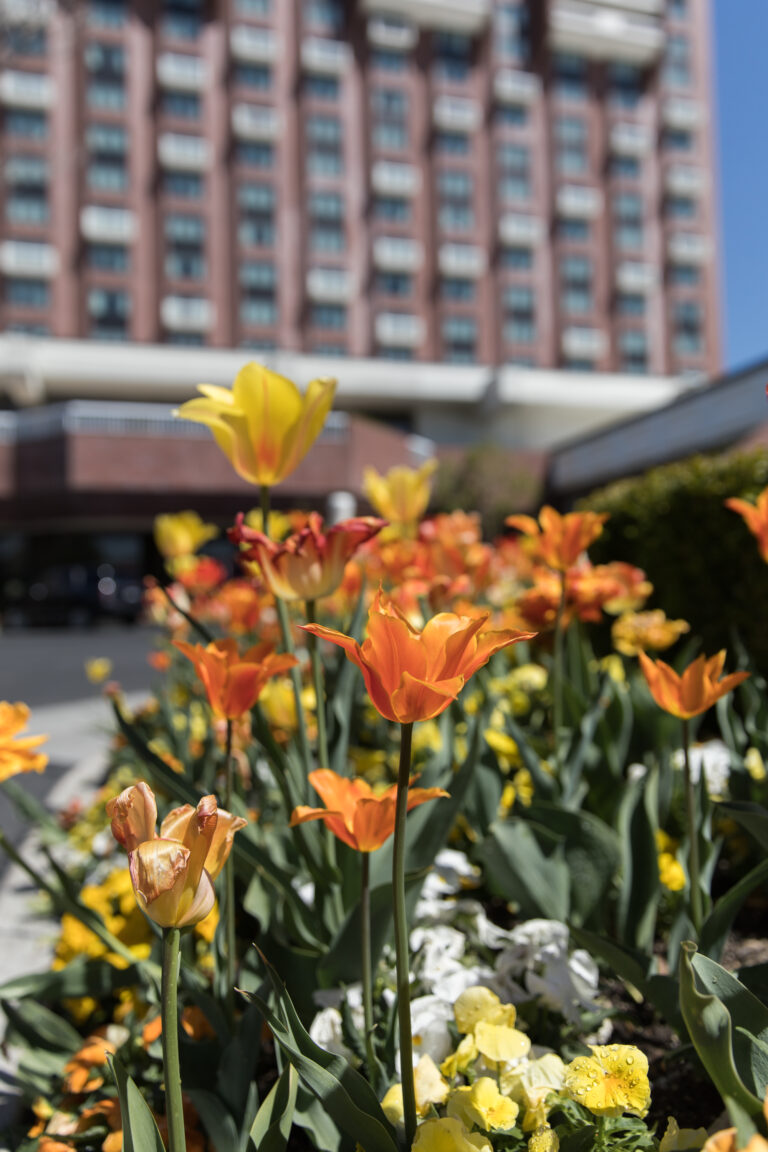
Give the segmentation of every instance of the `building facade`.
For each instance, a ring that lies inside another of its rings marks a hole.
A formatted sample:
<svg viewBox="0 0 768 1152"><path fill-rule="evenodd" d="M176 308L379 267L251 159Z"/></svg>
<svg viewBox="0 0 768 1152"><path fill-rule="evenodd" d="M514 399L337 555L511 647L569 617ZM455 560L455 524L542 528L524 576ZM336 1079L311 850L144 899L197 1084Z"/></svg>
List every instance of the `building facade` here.
<svg viewBox="0 0 768 1152"><path fill-rule="evenodd" d="M713 374L719 366L717 272L707 0L76 0L2 0L0 64L0 330L36 336L284 351L297 354L663 376Z"/></svg>

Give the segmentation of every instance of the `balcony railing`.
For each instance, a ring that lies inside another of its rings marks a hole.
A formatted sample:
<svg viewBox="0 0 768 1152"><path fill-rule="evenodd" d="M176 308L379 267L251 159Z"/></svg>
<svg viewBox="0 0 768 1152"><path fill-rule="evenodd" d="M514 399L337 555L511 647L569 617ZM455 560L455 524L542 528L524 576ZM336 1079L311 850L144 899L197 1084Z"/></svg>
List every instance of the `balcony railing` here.
<svg viewBox="0 0 768 1152"><path fill-rule="evenodd" d="M535 217L521 215L505 214L499 220L498 231L501 244L510 247L534 247L540 242L543 232L541 219Z"/></svg>
<svg viewBox="0 0 768 1152"><path fill-rule="evenodd" d="M45 110L51 107L53 100L53 83L47 75L28 72L6 70L0 76L0 103L5 106L39 110Z"/></svg>
<svg viewBox="0 0 768 1152"><path fill-rule="evenodd" d="M248 25L235 25L230 32L230 49L234 58L241 61L259 63L269 63L275 61L278 51L278 44L276 36L270 29L253 27Z"/></svg>
<svg viewBox="0 0 768 1152"><path fill-rule="evenodd" d="M662 56L664 45L664 31L659 21L653 16L638 13L635 6L632 11L628 4L622 8L610 7L593 0L552 0L549 18L548 39L551 47L558 51L576 53L593 59L626 62L639 65L651 65Z"/></svg>
<svg viewBox="0 0 768 1152"><path fill-rule="evenodd" d="M301 42L301 63L304 71L317 74L340 75L345 71L351 58L349 45L340 41L318 38L307 38Z"/></svg>
<svg viewBox="0 0 768 1152"><path fill-rule="evenodd" d="M378 343L385 346L412 348L419 346L422 342L424 337L424 323L422 318L411 314L391 313L382 313L375 317L375 338Z"/></svg>
<svg viewBox="0 0 768 1152"><path fill-rule="evenodd" d="M598 216L602 210L603 204L603 196L601 191L595 188L579 185L563 185L558 189L556 197L556 209L559 216L569 218L592 219Z"/></svg>
<svg viewBox="0 0 768 1152"><path fill-rule="evenodd" d="M415 272L421 267L423 260L423 247L421 243L413 239L394 237L378 237L373 243L373 263L379 269L385 271L392 271Z"/></svg>
<svg viewBox="0 0 768 1152"><path fill-rule="evenodd" d="M681 97L670 97L663 102L662 109L662 122L665 127L682 130L689 130L697 127L703 120L703 110L699 102Z"/></svg>
<svg viewBox="0 0 768 1152"><path fill-rule="evenodd" d="M490 0L363 0L362 10L373 15L394 16L409 20L422 27L431 28L468 34L479 34L490 21L492 4Z"/></svg>
<svg viewBox="0 0 768 1152"><path fill-rule="evenodd" d="M126 209L97 206L87 206L82 209L80 216L80 228L82 236L89 241L125 244L129 243L134 239L136 228L136 219L134 213Z"/></svg>
<svg viewBox="0 0 768 1152"><path fill-rule="evenodd" d="M612 126L610 133L610 151L616 155L637 156L643 156L650 151L652 141L650 132L644 125L632 123L617 123Z"/></svg>
<svg viewBox="0 0 768 1152"><path fill-rule="evenodd" d="M542 86L539 77L531 73L521 72L510 69L503 69L496 72L493 79L493 89L495 98L498 103L512 105L530 105L536 98Z"/></svg>
<svg viewBox="0 0 768 1152"><path fill-rule="evenodd" d="M367 23L367 40L376 47L394 51L405 52L411 50L416 44L418 40L418 30L413 24L406 20L400 20L395 18L382 16L369 19Z"/></svg>
<svg viewBox="0 0 768 1152"><path fill-rule="evenodd" d="M607 349L607 341L605 333L600 330L584 327L571 327L564 330L562 334L561 345L564 355L576 359L596 359L604 356Z"/></svg>
<svg viewBox="0 0 768 1152"><path fill-rule="evenodd" d="M177 90L192 92L198 92L204 89L206 81L206 77L204 61L197 57L176 53L167 52L160 55L156 62L156 73L158 82L161 87Z"/></svg>
<svg viewBox="0 0 768 1152"><path fill-rule="evenodd" d="M711 252L711 245L708 237L695 233L674 233L669 236L667 246L667 252L670 262L674 264L702 264L708 262Z"/></svg>
<svg viewBox="0 0 768 1152"><path fill-rule="evenodd" d="M664 187L666 192L675 195L696 197L701 195L706 187L706 177L703 170L692 166L677 164L672 164L664 171Z"/></svg>
<svg viewBox="0 0 768 1152"><path fill-rule="evenodd" d="M373 166L371 174L371 185L374 192L385 196L406 197L413 197L418 193L421 183L421 175L418 168L412 165L388 161L378 161Z"/></svg>
<svg viewBox="0 0 768 1152"><path fill-rule="evenodd" d="M313 268L307 272L306 289L309 299L316 302L333 303L345 303L351 298L351 280L349 274L345 269L325 268Z"/></svg>
<svg viewBox="0 0 768 1152"><path fill-rule="evenodd" d="M49 279L56 275L59 265L59 255L56 249L49 244L6 240L0 246L0 272L10 276Z"/></svg>
<svg viewBox="0 0 768 1152"><path fill-rule="evenodd" d="M481 107L476 101L466 98L444 95L439 95L433 104L433 122L437 128L450 132L471 133L479 126L481 119Z"/></svg>
<svg viewBox="0 0 768 1152"><path fill-rule="evenodd" d="M445 276L452 277L476 279L483 275L487 265L486 252L478 246L458 244L445 244L440 247L438 254L438 265L440 273Z"/></svg>
<svg viewBox="0 0 768 1152"><path fill-rule="evenodd" d="M203 171L208 167L210 154L208 142L201 137L172 133L163 133L158 140L158 158L161 166L172 170L193 171Z"/></svg>
<svg viewBox="0 0 768 1152"><path fill-rule="evenodd" d="M651 265L638 262L631 262L627 261L618 265L616 272L616 287L622 292L634 294L645 294L653 290L659 281L659 271Z"/></svg>
<svg viewBox="0 0 768 1152"><path fill-rule="evenodd" d="M212 303L208 299L176 296L166 296L161 303L161 320L165 328L172 331L187 332L203 332L209 330L213 323L214 312Z"/></svg>
<svg viewBox="0 0 768 1152"><path fill-rule="evenodd" d="M278 115L273 107L245 104L236 104L232 110L232 129L235 136L242 139L264 141L270 141L276 139L278 132Z"/></svg>

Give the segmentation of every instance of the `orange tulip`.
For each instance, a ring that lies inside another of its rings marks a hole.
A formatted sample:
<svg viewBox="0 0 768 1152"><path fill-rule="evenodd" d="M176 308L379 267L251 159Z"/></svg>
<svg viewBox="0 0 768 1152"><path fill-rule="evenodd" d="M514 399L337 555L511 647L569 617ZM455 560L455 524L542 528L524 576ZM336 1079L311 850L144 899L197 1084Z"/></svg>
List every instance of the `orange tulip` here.
<svg viewBox="0 0 768 1152"><path fill-rule="evenodd" d="M48 763L48 756L35 750L48 736L31 736L19 737L18 735L27 725L30 713L26 704L20 703L12 704L6 701L0 701L0 782L18 774L31 771L42 772Z"/></svg>
<svg viewBox="0 0 768 1152"><path fill-rule="evenodd" d="M415 629L392 601L384 601L379 590L369 610L367 638L361 647L354 639L335 630L315 624L305 625L304 629L343 648L348 658L361 669L368 692L375 707L384 718L404 724L433 718L443 712L458 695L467 680L499 650L517 641L533 638L534 633L511 630L493 631L484 630L491 614L487 612L471 617L442 612L429 620L421 632Z"/></svg>
<svg viewBox="0 0 768 1152"><path fill-rule="evenodd" d="M353 518L337 523L324 532L322 517L317 513L311 513L306 527L278 544L262 533L248 528L241 513L229 535L235 543L246 546L240 558L256 561L260 565L265 581L275 596L287 601L301 600L313 601L329 595L341 584L346 564L361 545L378 533L387 522L374 517Z"/></svg>
<svg viewBox="0 0 768 1152"><path fill-rule="evenodd" d="M324 803L325 808L297 807L292 814L290 823L292 827L309 821L322 820L335 836L357 851L370 852L379 848L394 833L395 823L397 785L392 786L377 796L365 779L343 777L328 769L320 769L309 773L309 781ZM408 811L434 798L445 797L450 794L438 788L409 788L407 803Z"/></svg>
<svg viewBox="0 0 768 1152"><path fill-rule="evenodd" d="M550 506L546 505L541 508L538 522L528 515L514 515L506 518L506 525L519 529L527 538L528 548L538 560L558 571L565 571L575 563L580 556L601 533L604 523L609 515L591 512L573 512L562 515Z"/></svg>
<svg viewBox="0 0 768 1152"><path fill-rule="evenodd" d="M724 503L729 508L739 513L743 518L748 528L757 539L760 553L764 561L768 562L768 486L758 496L754 505L745 500L737 498L726 499Z"/></svg>
<svg viewBox="0 0 768 1152"><path fill-rule="evenodd" d="M231 850L235 832L247 824L245 820L217 807L216 796L204 796L195 808L188 804L173 810L164 819L158 836L155 830L156 808L154 795L145 782L127 788L106 804L115 837L128 853L130 875L138 905L147 916L160 926L179 928L195 925L209 915L215 900L213 882L222 870Z"/></svg>
<svg viewBox="0 0 768 1152"><path fill-rule="evenodd" d="M292 654L276 654L269 642L263 642L240 655L234 639L224 639L212 642L205 647L174 640L174 645L193 662L198 676L204 685L208 700L215 715L228 720L238 719L252 708L270 677L283 673L298 662Z"/></svg>
<svg viewBox="0 0 768 1152"><path fill-rule="evenodd" d="M639 661L650 690L657 704L665 711L684 720L689 719L706 711L718 700L751 675L747 671L736 672L719 679L723 669L726 652L722 650L710 659L702 655L696 658L680 676L668 665L660 660L654 662L641 650L638 655Z"/></svg>

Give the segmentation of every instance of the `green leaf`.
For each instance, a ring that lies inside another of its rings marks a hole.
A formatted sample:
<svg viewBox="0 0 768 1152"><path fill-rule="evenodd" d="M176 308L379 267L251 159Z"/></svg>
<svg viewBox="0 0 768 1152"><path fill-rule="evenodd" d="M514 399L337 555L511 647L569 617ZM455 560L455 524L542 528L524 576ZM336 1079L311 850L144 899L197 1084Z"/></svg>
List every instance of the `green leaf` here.
<svg viewBox="0 0 768 1152"><path fill-rule="evenodd" d="M192 1089L186 1092L199 1115L206 1132L217 1152L239 1152L239 1134L234 1119L220 1098L212 1092L201 1089Z"/></svg>
<svg viewBox="0 0 768 1152"><path fill-rule="evenodd" d="M750 1031L737 1025L734 1032L735 1061L740 1070L747 1068L750 1079L750 1085L758 1097L764 1100L768 1086L768 1043L757 1037Z"/></svg>
<svg viewBox="0 0 768 1152"><path fill-rule="evenodd" d="M618 816L618 831L622 854L621 883L617 913L617 935L623 943L650 953L653 944L657 907L660 897L660 886L655 835L657 828L658 789L657 776L655 772L641 779L626 781Z"/></svg>
<svg viewBox="0 0 768 1152"><path fill-rule="evenodd" d="M392 1130L370 1085L343 1058L331 1055L315 1044L301 1024L289 996L270 964L266 965L281 1016L274 1014L265 1003L255 996L249 997L260 1006L278 1044L296 1069L303 1082L319 1099L336 1125L369 1152L398 1152Z"/></svg>
<svg viewBox="0 0 768 1152"><path fill-rule="evenodd" d="M695 972L692 961L697 948L690 942L685 942L681 949L679 970L682 1014L692 1042L713 1083L724 1099L730 1098L750 1116L760 1116L763 1103L744 1084L734 1063L731 1016L719 998L710 994L702 993L697 986Z"/></svg>
<svg viewBox="0 0 768 1152"><path fill-rule="evenodd" d="M744 827L754 836L763 851L768 843L768 809L756 803L743 801L731 801L717 803L717 810L725 816L734 820Z"/></svg>
<svg viewBox="0 0 768 1152"><path fill-rule="evenodd" d="M0 986L0 999L20 999L30 997L40 1001L57 1001L62 999L89 996L97 998L108 995L117 989L136 985L140 980L140 968L138 964L119 969L100 960L89 960L80 955L65 968L15 977Z"/></svg>
<svg viewBox="0 0 768 1152"><path fill-rule="evenodd" d="M253 1080L261 1047L262 1016L255 1004L249 1006L239 1021L234 1035L223 1051L219 1060L217 1076L217 1091L236 1116L241 1114L245 1108L251 1084Z"/></svg>
<svg viewBox="0 0 768 1152"><path fill-rule="evenodd" d="M649 954L637 949L631 949L627 946L611 940L605 936L579 927L570 927L570 933L573 941L592 955L603 959L620 978L627 981L637 988L642 989L651 972L653 957Z"/></svg>
<svg viewBox="0 0 768 1152"><path fill-rule="evenodd" d="M14 1029L30 1048L41 1048L56 1053L70 1055L78 1051L82 1044L82 1038L75 1028L57 1014L34 1000L25 999L14 1005L5 1000L0 1001L0 1005Z"/></svg>
<svg viewBox="0 0 768 1152"><path fill-rule="evenodd" d="M250 1140L256 1152L284 1152L292 1127L297 1095L298 1077L296 1070L291 1064L287 1064L258 1111L249 1133Z"/></svg>
<svg viewBox="0 0 768 1152"><path fill-rule="evenodd" d="M733 974L709 957L696 953L692 958L691 962L697 978L703 992L715 996L723 1003L734 1025L746 1029L755 1036L768 1032L768 1008L741 983Z"/></svg>
<svg viewBox="0 0 768 1152"><path fill-rule="evenodd" d="M123 1152L166 1152L154 1116L135 1083L117 1057L110 1055L108 1059L111 1071L116 1082L120 1104L123 1133Z"/></svg>
<svg viewBox="0 0 768 1152"><path fill-rule="evenodd" d="M764 860L754 868L717 901L712 911L703 924L699 945L701 952L714 959L718 958L722 953L726 938L736 915L748 895L768 878L768 860Z"/></svg>
<svg viewBox="0 0 768 1152"><path fill-rule="evenodd" d="M552 853L546 854L540 845L531 823L517 817L502 823L498 822L490 826L489 834L479 847L477 854L484 865L490 886L505 899L513 901L518 905L522 916L541 916L563 920L568 919L569 879L562 843L554 841L547 829L540 830L552 845Z"/></svg>
<svg viewBox="0 0 768 1152"><path fill-rule="evenodd" d="M569 811L558 805L535 802L527 811L531 819L549 829L563 840L563 847L570 880L570 916L576 925L586 924L594 915L600 923L603 918L600 913L604 908L607 893L619 868L620 848L617 834L599 818L586 811Z"/></svg>

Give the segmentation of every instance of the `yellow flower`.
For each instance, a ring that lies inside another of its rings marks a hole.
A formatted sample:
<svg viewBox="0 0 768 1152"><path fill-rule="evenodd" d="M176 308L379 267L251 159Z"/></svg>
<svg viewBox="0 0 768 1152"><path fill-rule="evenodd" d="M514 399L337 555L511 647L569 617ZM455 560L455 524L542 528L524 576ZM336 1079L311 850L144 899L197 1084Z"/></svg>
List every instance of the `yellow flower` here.
<svg viewBox="0 0 768 1152"><path fill-rule="evenodd" d="M215 903L209 914L196 924L195 931L206 943L211 944L213 940L217 926L219 922L219 910L218 903Z"/></svg>
<svg viewBox="0 0 768 1152"><path fill-rule="evenodd" d="M292 381L256 363L248 363L237 374L232 389L206 384L197 386L203 396L187 402L177 411L180 417L209 425L219 447L229 459L237 474L250 483L261 486L277 485L296 469L321 431L333 401L336 385L335 380L324 378L311 381L303 397Z"/></svg>
<svg viewBox="0 0 768 1152"><path fill-rule="evenodd" d="M412 743L413 752L427 751L438 752L442 749L442 738L438 724L433 720L428 720L420 723L414 727Z"/></svg>
<svg viewBox="0 0 768 1152"><path fill-rule="evenodd" d="M499 1024L481 1020L474 1029L474 1039L480 1053L489 1061L508 1063L522 1058L529 1052L531 1045L530 1039L525 1033L504 1024Z"/></svg>
<svg viewBox="0 0 768 1152"><path fill-rule="evenodd" d="M87 679L94 684L102 683L111 674L113 665L111 660L104 657L91 659L86 661L84 666Z"/></svg>
<svg viewBox="0 0 768 1152"><path fill-rule="evenodd" d="M675 892L683 890L686 885L686 878L684 868L672 852L660 852L657 859L660 879L661 884L669 890Z"/></svg>
<svg viewBox="0 0 768 1152"><path fill-rule="evenodd" d="M751 778L756 781L763 781L766 777L766 769L761 755L758 749L754 747L750 747L745 754L744 759L745 766Z"/></svg>
<svg viewBox="0 0 768 1152"><path fill-rule="evenodd" d="M592 1057L578 1057L567 1066L564 1086L567 1093L578 1103L583 1105L596 1115L618 1116L625 1112L630 1112L642 1117L647 1113L650 1102L650 1088L648 1080L648 1061L644 1054L634 1046L613 1044L605 1046L591 1046Z"/></svg>
<svg viewBox="0 0 768 1152"><path fill-rule="evenodd" d="M451 1079L460 1074L465 1074L478 1055L478 1049L471 1033L463 1037L455 1051L441 1063L440 1068L443 1075Z"/></svg>
<svg viewBox="0 0 768 1152"><path fill-rule="evenodd" d="M461 993L454 1005L454 1012L457 1028L463 1034L474 1032L480 1022L503 1024L511 1028L516 1020L516 1008L510 1004L504 1005L495 993L483 986L471 986Z"/></svg>
<svg viewBox="0 0 768 1152"><path fill-rule="evenodd" d="M412 1148L412 1152L492 1152L492 1146L489 1140L479 1133L469 1133L459 1119L449 1117L428 1120L418 1126Z"/></svg>
<svg viewBox="0 0 768 1152"><path fill-rule="evenodd" d="M549 1110L547 1103L548 1098L562 1089L565 1077L566 1066L556 1053L546 1053L542 1056L501 1072L500 1079L500 1089L525 1109L522 1122L523 1131L534 1131L546 1123Z"/></svg>
<svg viewBox="0 0 768 1152"><path fill-rule="evenodd" d="M547 1125L542 1125L534 1131L529 1140L528 1145L529 1152L558 1152L559 1146L559 1139L556 1132Z"/></svg>
<svg viewBox="0 0 768 1152"><path fill-rule="evenodd" d="M626 681L626 675L623 664L620 658L616 654L611 654L599 660L599 667L601 671L605 671L615 683L622 683Z"/></svg>
<svg viewBox="0 0 768 1152"><path fill-rule="evenodd" d="M496 754L502 766L508 768L511 763L520 761L519 749L515 740L505 732L496 730L488 727L483 734L486 741Z"/></svg>
<svg viewBox="0 0 768 1152"><path fill-rule="evenodd" d="M674 1117L669 1117L667 1127L659 1145L659 1152L698 1152L703 1146L707 1139L707 1132L705 1128L691 1129L680 1129Z"/></svg>
<svg viewBox="0 0 768 1152"><path fill-rule="evenodd" d="M509 675L509 680L512 687L527 693L533 693L542 691L546 688L548 680L548 672L544 666L531 663L527 663L512 669Z"/></svg>
<svg viewBox="0 0 768 1152"><path fill-rule="evenodd" d="M33 751L48 738L45 736L34 736L18 737L18 733L26 727L30 713L26 704L20 703L12 704L6 701L0 701L0 783L17 774L31 771L42 772L48 763L48 755Z"/></svg>
<svg viewBox="0 0 768 1152"><path fill-rule="evenodd" d="M414 1081L417 1115L422 1118L426 1116L433 1104L443 1104L448 1097L450 1089L431 1057L426 1053L420 1059L414 1071ZM381 1103L382 1108L392 1124L396 1126L404 1124L404 1114L402 1090L401 1084L395 1084L387 1092Z"/></svg>
<svg viewBox="0 0 768 1152"><path fill-rule="evenodd" d="M261 509L257 508L248 512L245 516L245 524L256 531L264 533L274 541L281 541L293 531L293 524L290 517L278 511L270 510L267 521L267 527L264 529L264 521Z"/></svg>
<svg viewBox="0 0 768 1152"><path fill-rule="evenodd" d="M173 514L161 514L155 517L154 526L154 539L158 550L166 561L193 555L206 543L218 535L218 528L213 524L205 523L195 511L188 510Z"/></svg>
<svg viewBox="0 0 768 1152"><path fill-rule="evenodd" d="M488 1131L505 1131L514 1127L519 1110L518 1105L507 1096L501 1094L495 1081L489 1077L480 1077L471 1086L459 1087L452 1092L448 1100L447 1111L448 1116L458 1118L469 1128L476 1126Z"/></svg>
<svg viewBox="0 0 768 1152"><path fill-rule="evenodd" d="M363 477L363 490L370 503L380 515L396 526L413 526L419 521L426 511L430 496L430 479L437 467L437 461L433 459L427 461L418 469L401 466L391 468L384 477L373 468L366 468Z"/></svg>
<svg viewBox="0 0 768 1152"><path fill-rule="evenodd" d="M612 625L612 640L616 650L626 656L635 656L641 651L653 650L660 651L667 649L683 634L690 630L690 625L683 619L669 620L661 609L643 612L628 612L619 617Z"/></svg>

